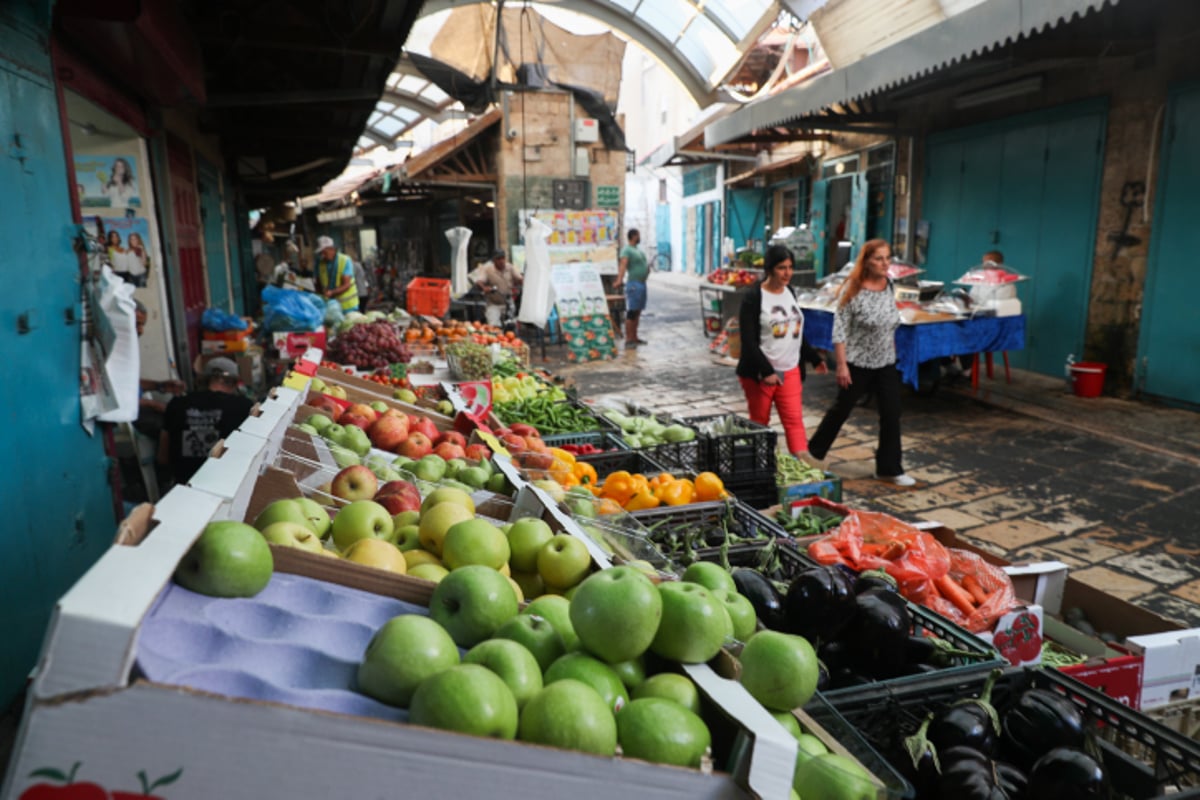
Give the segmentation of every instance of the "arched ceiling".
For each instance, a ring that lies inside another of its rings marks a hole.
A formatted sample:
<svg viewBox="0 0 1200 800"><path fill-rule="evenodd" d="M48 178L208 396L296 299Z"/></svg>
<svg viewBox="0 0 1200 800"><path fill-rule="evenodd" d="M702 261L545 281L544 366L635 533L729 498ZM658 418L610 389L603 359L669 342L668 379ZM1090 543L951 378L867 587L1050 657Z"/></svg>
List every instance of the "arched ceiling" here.
<svg viewBox="0 0 1200 800"><path fill-rule="evenodd" d="M541 0L537 5L574 12L622 33L654 56L670 70L702 108L718 99L719 87L762 33L772 26L780 13L779 0ZM381 98L358 145L362 148L391 142L425 118L442 119L454 102L403 60L388 81L389 92ZM497 5L493 0L425 0L419 17L426 18L441 12L480 4Z"/></svg>

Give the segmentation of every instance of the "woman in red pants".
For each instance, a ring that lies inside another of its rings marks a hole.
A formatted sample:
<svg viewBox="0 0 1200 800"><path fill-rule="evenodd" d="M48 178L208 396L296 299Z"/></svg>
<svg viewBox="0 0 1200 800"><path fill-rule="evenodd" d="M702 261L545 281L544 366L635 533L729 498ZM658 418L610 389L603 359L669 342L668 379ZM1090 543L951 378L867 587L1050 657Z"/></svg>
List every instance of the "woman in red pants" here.
<svg viewBox="0 0 1200 800"><path fill-rule="evenodd" d="M793 256L785 246L773 245L767 249L764 260L764 278L747 292L740 307L739 318L741 352L736 371L746 397L750 420L765 425L769 425L772 403L776 408L785 432L789 452L794 456L807 452L808 446L802 415L802 360L813 364L818 372L826 372L827 368L817 352L806 343L803 336L804 316L789 286L793 268Z"/></svg>

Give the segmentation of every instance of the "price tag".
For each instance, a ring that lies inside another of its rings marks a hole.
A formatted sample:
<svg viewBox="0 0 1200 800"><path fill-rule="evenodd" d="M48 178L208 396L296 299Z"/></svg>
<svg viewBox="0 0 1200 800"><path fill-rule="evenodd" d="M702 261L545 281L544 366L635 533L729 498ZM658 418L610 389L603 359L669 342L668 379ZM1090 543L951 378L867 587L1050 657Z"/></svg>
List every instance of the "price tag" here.
<svg viewBox="0 0 1200 800"><path fill-rule="evenodd" d="M310 377L291 370L283 381L283 386L293 389L301 391L307 388L310 383Z"/></svg>
<svg viewBox="0 0 1200 800"><path fill-rule="evenodd" d="M510 454L503 445L493 434L477 429L476 434L496 455L509 456Z"/></svg>

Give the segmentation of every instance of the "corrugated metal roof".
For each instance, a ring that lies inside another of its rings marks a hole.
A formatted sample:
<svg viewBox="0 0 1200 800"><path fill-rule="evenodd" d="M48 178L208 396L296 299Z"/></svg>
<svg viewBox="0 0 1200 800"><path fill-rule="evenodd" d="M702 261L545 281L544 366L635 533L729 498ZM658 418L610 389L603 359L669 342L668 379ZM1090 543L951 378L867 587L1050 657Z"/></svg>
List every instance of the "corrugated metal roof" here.
<svg viewBox="0 0 1200 800"><path fill-rule="evenodd" d="M705 128L705 146L711 147L737 139L757 129L776 126L839 103L862 98L901 85L970 57L985 53L996 47L1057 25L1078 15L1083 16L1120 0L987 0L848 66L820 76L807 83L746 106L734 114L714 122Z"/></svg>

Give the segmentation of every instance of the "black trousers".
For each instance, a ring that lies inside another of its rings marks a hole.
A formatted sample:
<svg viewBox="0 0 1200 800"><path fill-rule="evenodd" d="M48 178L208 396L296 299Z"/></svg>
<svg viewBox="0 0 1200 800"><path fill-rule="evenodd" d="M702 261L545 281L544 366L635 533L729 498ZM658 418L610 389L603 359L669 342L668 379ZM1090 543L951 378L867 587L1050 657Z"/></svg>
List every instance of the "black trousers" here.
<svg viewBox="0 0 1200 800"><path fill-rule="evenodd" d="M824 459L845 422L863 395L869 392L874 393L878 405L880 425L878 446L876 452L876 474L882 476L894 476L902 474L900 376L894 364L875 369L858 367L850 363L851 383L849 387L840 389L834 404L826 413L816 432L809 440L809 451L814 458Z"/></svg>

